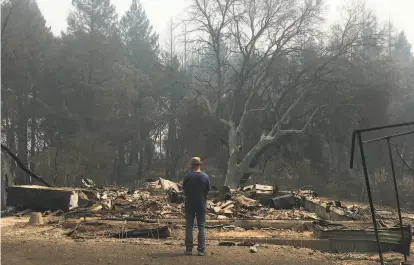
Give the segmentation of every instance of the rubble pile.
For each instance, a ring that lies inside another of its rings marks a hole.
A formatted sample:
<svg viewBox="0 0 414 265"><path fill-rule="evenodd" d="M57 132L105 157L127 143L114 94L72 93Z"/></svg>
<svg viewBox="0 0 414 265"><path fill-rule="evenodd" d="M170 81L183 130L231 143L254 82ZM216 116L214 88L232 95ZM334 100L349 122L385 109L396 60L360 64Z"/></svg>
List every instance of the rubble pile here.
<svg viewBox="0 0 414 265"><path fill-rule="evenodd" d="M16 205L10 204L17 209L6 214L21 214L23 210L30 209L34 211L55 213L62 209L66 218L93 217L110 220L138 220L148 222L155 222L160 219L184 219L184 196L181 184L160 178L156 181L149 180L139 187L131 189L114 186L97 186L91 179L82 179L82 186L75 188L58 188L15 186L10 191L15 191L17 199L22 192L37 196L29 206L21 205L22 200L16 200ZM256 184L233 190L228 189L221 192L213 191L209 193L207 204L207 219L212 220L310 220L322 219L334 221L369 220L370 216L369 208L358 205L352 205L320 197L313 190L279 191L270 186ZM71 205L68 201L77 207L66 207L70 210L60 208L61 205ZM387 217L378 219L392 219L396 215L387 215ZM57 201L57 198L62 202L58 204L49 202ZM49 195L54 197L50 199L44 197ZM384 217L384 213L376 212ZM48 205L52 208L44 209ZM43 194L43 198L37 195Z"/></svg>
<svg viewBox="0 0 414 265"><path fill-rule="evenodd" d="M2 216L8 215L23 216L35 211L38 217L45 217L44 221L37 224L53 224L71 230L66 235L76 239L111 238L148 238L163 239L170 238L172 233L184 233L185 220L184 215L184 194L180 184L161 178L156 181L148 181L139 187L131 189L114 186L97 186L91 179L82 179L82 186L74 188L60 188L37 186L12 186L8 191L13 193L11 204L2 212ZM310 190L280 191L271 186L255 184L237 189L239 190L224 189L219 192L214 190L208 194L206 228L227 231L234 229L234 233L226 233L226 240L238 240L237 232L247 232L242 236L256 240L254 230L267 231L271 230L278 231L278 238L273 238L273 234L266 234L264 239L267 243L268 237L276 242L286 244L285 235L281 230L286 229L301 233L306 230L318 239L333 240L336 244L329 244L329 252L345 251L342 246L349 246L348 253L364 247L364 251L376 250L376 244L372 245L374 232L371 228L369 208L361 204L337 201L322 197ZM404 226L403 245L400 237L401 232L396 225L396 213L386 208L376 212L382 237L386 238L389 247L403 253L411 241L411 226ZM414 215L403 213L404 224L414 220ZM257 250L253 243L249 251L255 254ZM30 199L21 199L23 193ZM295 245L296 239L292 239L290 244ZM221 242L236 245L236 242ZM342 245L338 247L338 239ZM217 235L218 240L223 238Z"/></svg>
<svg viewBox="0 0 414 265"><path fill-rule="evenodd" d="M97 187L92 181L87 179L83 181L83 186L80 190L79 196L80 200L78 208L71 212L80 215L87 212L96 216L107 218L112 218L116 217L121 218L132 217L144 219L180 219L184 217L184 197L181 184L160 178L158 181L151 181L144 183L141 187L134 189L110 186L102 187ZM230 219L297 220L310 220L317 219L316 214L306 211L300 204L300 197L312 193L311 191L289 192L275 192L272 186L259 185L258 184L245 187L236 191L232 191L221 195L209 194L207 203L208 213L207 211L208 219ZM289 198L285 200L287 194Z"/></svg>
<svg viewBox="0 0 414 265"><path fill-rule="evenodd" d="M150 191L143 189L131 189L116 187L107 187L95 188L97 187L87 190L83 189L81 194L83 204L80 203L78 209L72 211L72 213L81 215L82 212L92 212L95 216L110 217L136 217L146 219L173 218L182 218L183 206L182 204L175 204L169 203L168 197L169 191L163 194L155 194Z"/></svg>
<svg viewBox="0 0 414 265"><path fill-rule="evenodd" d="M313 213L307 211L301 207L294 207L294 205L288 209L282 209L275 207L273 208L268 205L262 205L258 200L248 197L240 192L236 192L233 196L231 200L221 201L209 201L208 206L209 216L213 219L238 219L255 220L259 219L266 220L306 220L317 219L317 216Z"/></svg>

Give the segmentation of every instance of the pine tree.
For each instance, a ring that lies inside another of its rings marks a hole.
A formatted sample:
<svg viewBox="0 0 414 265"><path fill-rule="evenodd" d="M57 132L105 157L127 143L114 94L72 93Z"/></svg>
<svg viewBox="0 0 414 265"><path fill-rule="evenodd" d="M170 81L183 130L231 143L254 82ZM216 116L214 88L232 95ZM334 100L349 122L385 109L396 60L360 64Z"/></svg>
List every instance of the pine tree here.
<svg viewBox="0 0 414 265"><path fill-rule="evenodd" d="M123 46L117 28L118 22L116 10L109 0L72 0L74 10L69 14L67 32L62 35L62 46L61 55L63 60L62 67L61 83L66 95L64 104L69 117L75 123L71 140L77 145L72 148L84 155L79 167L84 169L86 174L103 176L111 172L111 167L116 168L114 161L118 153L115 144L126 135L125 119L120 118L121 110L128 109L131 96L129 93L131 86L129 71L122 67L123 58Z"/></svg>
<svg viewBox="0 0 414 265"><path fill-rule="evenodd" d="M73 0L72 4L75 8L75 11L71 12L67 19L68 25L67 30L69 34L77 33L81 33L92 34L99 33L105 36L111 36L116 29L117 18L118 16L115 8L110 2L110 0Z"/></svg>
<svg viewBox="0 0 414 265"><path fill-rule="evenodd" d="M151 126L150 116L151 109L151 101L146 96L152 88L150 84L149 80L154 81L159 73L159 71L154 71L154 67L158 59L159 48L158 43L158 36L154 31L146 14L141 5L137 0L133 0L131 6L121 18L119 27L120 35L124 49L124 64L133 74L133 90L136 96L131 99L131 108L128 112L122 114L129 116L133 121L134 127L130 132L128 140L121 140L119 146L126 145L130 166L139 164L137 172L131 172L133 177L141 177L143 170L144 155L147 151L143 143L144 139L148 139L150 131L146 129ZM119 158L119 167L122 172L123 160ZM127 173L127 177L131 175Z"/></svg>
<svg viewBox="0 0 414 265"><path fill-rule="evenodd" d="M21 161L33 170L34 164L30 163L35 150L37 127L39 122L40 110L38 103L39 94L43 92L46 86L43 75L45 66L45 58L50 51L52 36L44 18L35 0L13 0L3 2L1 8L2 31L1 35L2 39L1 55L2 101L2 131L5 136L6 144L14 151L16 150ZM28 183L29 179L22 170L16 174L19 184Z"/></svg>
<svg viewBox="0 0 414 265"><path fill-rule="evenodd" d="M148 75L151 67L158 58L159 49L158 40L158 36L154 31L141 4L136 0L132 0L132 3L129 9L120 20L120 27L121 37L126 47L126 56L128 64L129 65L139 69Z"/></svg>
<svg viewBox="0 0 414 265"><path fill-rule="evenodd" d="M412 58L411 45L408 41L405 35L404 31L402 31L398 36L396 40L395 47L395 56L397 60L401 60L402 61L407 62Z"/></svg>

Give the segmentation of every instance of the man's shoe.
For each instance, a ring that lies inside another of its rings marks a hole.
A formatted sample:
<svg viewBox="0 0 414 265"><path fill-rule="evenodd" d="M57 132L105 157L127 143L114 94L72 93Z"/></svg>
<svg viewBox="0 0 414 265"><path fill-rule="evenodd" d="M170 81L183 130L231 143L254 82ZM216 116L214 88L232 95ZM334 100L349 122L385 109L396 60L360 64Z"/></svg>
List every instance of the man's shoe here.
<svg viewBox="0 0 414 265"><path fill-rule="evenodd" d="M184 253L186 255L192 255L192 250L185 250Z"/></svg>
<svg viewBox="0 0 414 265"><path fill-rule="evenodd" d="M200 251L199 249L198 253L198 256L205 256L205 252L204 251Z"/></svg>

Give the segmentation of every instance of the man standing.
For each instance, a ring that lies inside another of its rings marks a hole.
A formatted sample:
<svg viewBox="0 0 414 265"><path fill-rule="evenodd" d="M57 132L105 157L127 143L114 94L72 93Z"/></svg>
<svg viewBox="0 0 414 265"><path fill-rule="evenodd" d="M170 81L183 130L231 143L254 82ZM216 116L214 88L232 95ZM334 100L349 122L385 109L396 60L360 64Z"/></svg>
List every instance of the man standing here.
<svg viewBox="0 0 414 265"><path fill-rule="evenodd" d="M205 228L207 195L210 190L210 183L208 175L200 170L202 160L198 157L193 157L191 160L191 170L185 174L183 182L183 189L185 197L185 207L186 227L185 244L186 248L185 253L187 255L192 255L193 241L193 230L195 217L197 218L198 234L198 256L205 256Z"/></svg>

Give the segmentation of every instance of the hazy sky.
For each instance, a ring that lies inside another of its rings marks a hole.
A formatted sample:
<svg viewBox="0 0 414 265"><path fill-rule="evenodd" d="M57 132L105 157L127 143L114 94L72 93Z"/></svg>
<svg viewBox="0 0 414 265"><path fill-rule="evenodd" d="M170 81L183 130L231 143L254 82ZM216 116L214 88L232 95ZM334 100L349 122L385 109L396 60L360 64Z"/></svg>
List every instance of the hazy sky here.
<svg viewBox="0 0 414 265"><path fill-rule="evenodd" d="M366 6L374 11L381 22L387 23L390 17L396 29L405 31L406 35L410 42L414 44L414 0L366 0ZM151 22L155 29L160 35L161 41L162 46L167 36L169 22L171 18L181 18L185 8L190 0L140 0ZM57 35L66 28L66 18L72 7L71 0L37 0L39 6L47 22L48 26L52 26L52 31ZM339 19L339 8L346 0L325 0L329 5L328 19L332 21ZM131 4L132 0L111 0L116 7L119 14L123 14Z"/></svg>

